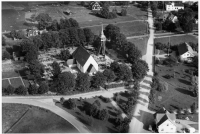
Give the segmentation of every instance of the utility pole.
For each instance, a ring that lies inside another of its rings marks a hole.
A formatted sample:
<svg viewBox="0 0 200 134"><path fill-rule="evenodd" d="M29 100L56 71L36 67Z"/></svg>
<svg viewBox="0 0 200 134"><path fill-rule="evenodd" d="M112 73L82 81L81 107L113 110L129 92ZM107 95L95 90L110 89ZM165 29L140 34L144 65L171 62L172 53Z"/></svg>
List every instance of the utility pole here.
<svg viewBox="0 0 200 134"><path fill-rule="evenodd" d="M170 36L169 34L169 38L168 47L168 57L169 55L170 43ZM170 33L171 35L171 30Z"/></svg>

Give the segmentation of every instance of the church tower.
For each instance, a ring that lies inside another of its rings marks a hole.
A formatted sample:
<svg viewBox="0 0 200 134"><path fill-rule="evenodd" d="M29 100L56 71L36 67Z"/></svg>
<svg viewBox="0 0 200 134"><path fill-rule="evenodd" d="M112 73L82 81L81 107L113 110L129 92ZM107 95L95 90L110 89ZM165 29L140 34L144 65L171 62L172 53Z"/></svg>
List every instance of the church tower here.
<svg viewBox="0 0 200 134"><path fill-rule="evenodd" d="M103 28L103 24L102 26L102 30L100 34L101 43L98 54L100 54L101 53L104 57L105 55L105 50L106 36L104 35Z"/></svg>

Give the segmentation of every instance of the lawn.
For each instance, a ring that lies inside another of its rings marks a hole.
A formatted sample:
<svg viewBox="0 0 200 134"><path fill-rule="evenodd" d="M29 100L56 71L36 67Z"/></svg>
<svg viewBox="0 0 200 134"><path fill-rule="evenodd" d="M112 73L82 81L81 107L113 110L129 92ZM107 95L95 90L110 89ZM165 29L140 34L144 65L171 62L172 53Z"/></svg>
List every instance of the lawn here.
<svg viewBox="0 0 200 134"><path fill-rule="evenodd" d="M19 74L17 72L13 71L8 71L10 72L2 72L2 79L7 78L15 77L19 77Z"/></svg>
<svg viewBox="0 0 200 134"><path fill-rule="evenodd" d="M115 133L117 132L117 130L114 126L113 122L114 118L116 118L117 117L116 110L111 103L107 103L103 102L100 98L96 97L97 98L93 97L95 98L91 98L80 101L77 100L76 102L77 108L76 108L73 110L65 108L59 103L57 103L57 107L58 106L62 108L74 116L84 124L85 124L90 131L96 133ZM110 117L108 120L104 120L104 121L91 117L85 114L84 107L83 109L84 104L87 104L88 106L88 103L92 104L95 100L99 100L101 105L100 109L107 109Z"/></svg>
<svg viewBox="0 0 200 134"><path fill-rule="evenodd" d="M20 85L24 85L23 84L20 78L12 78L14 79L10 79L11 85L16 88L20 86Z"/></svg>
<svg viewBox="0 0 200 134"><path fill-rule="evenodd" d="M47 110L40 108L32 106L16 104L3 104L3 108L2 112L3 118L3 128L4 132L14 124L25 112L28 108L30 108L28 112L24 115L20 121L12 127L13 128L7 132L12 133L78 133L78 131L68 122L63 119L57 115ZM9 125L6 124L10 123L9 124ZM6 126L7 128L7 129L5 128Z"/></svg>
<svg viewBox="0 0 200 134"><path fill-rule="evenodd" d="M138 38L128 39L128 41L134 43L142 53L142 55L145 55L146 53L147 45L148 37L144 37L146 38Z"/></svg>
<svg viewBox="0 0 200 134"><path fill-rule="evenodd" d="M196 44L197 42L198 44L198 39L195 37L191 35L185 35L181 36L177 36L171 37L170 38L171 45L175 45L185 42L192 42ZM160 42L166 44L169 42L169 37L165 37L163 38L155 38L154 42L155 40L155 44L156 42Z"/></svg>
<svg viewBox="0 0 200 134"><path fill-rule="evenodd" d="M9 84L9 82L6 78L5 80L2 80L2 87L6 88Z"/></svg>
<svg viewBox="0 0 200 134"><path fill-rule="evenodd" d="M26 88L27 87L28 88L30 84L28 80L23 78L22 79L24 83Z"/></svg>

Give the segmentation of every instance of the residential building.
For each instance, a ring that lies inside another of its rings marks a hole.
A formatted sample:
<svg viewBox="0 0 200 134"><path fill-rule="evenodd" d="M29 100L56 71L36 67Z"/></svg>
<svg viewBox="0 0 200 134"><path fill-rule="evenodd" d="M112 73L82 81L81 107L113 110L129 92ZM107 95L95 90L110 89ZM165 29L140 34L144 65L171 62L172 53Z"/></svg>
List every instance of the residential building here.
<svg viewBox="0 0 200 134"><path fill-rule="evenodd" d="M79 46L74 52L72 55L73 57L73 59L69 59L67 62L67 63L69 67L75 66L79 67L78 68L81 72L85 73L87 72L91 74L97 72L98 70L98 64L92 56L88 53L86 49L81 46Z"/></svg>
<svg viewBox="0 0 200 134"><path fill-rule="evenodd" d="M16 61L20 61L24 60L24 56L20 56L20 54L15 52L13 52L12 57L13 55L13 60Z"/></svg>
<svg viewBox="0 0 200 134"><path fill-rule="evenodd" d="M95 1L94 1L90 3L89 8L94 11L98 11L102 8L99 2Z"/></svg>
<svg viewBox="0 0 200 134"><path fill-rule="evenodd" d="M184 9L184 5L181 3L177 3L171 2L173 3L168 3L165 5L166 11L178 11L180 9Z"/></svg>
<svg viewBox="0 0 200 134"><path fill-rule="evenodd" d="M176 23L178 20L177 16L176 16L171 13L170 13L167 18L173 22L174 23Z"/></svg>
<svg viewBox="0 0 200 134"><path fill-rule="evenodd" d="M170 113L166 110L162 111L164 112L158 112L154 114L155 121L156 123L156 127L159 133L175 133L177 132L176 119L176 115L174 113Z"/></svg>
<svg viewBox="0 0 200 134"><path fill-rule="evenodd" d="M189 43L184 42L186 43L183 43L179 45L178 46L178 50L179 56L181 61L186 61L190 62L192 60L192 56L193 58L196 54L196 51L195 53L190 45L187 44Z"/></svg>

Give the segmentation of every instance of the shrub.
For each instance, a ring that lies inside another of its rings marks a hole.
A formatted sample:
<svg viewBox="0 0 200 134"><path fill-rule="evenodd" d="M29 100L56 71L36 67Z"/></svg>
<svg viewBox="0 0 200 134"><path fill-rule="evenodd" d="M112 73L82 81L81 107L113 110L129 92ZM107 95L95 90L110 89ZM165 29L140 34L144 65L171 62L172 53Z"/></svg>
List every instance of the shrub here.
<svg viewBox="0 0 200 134"><path fill-rule="evenodd" d="M164 76L166 79L170 79L171 77L171 75L167 74Z"/></svg>
<svg viewBox="0 0 200 134"><path fill-rule="evenodd" d="M19 95L26 95L28 90L27 89L27 88L21 85L21 87L20 85L17 89L16 87L15 93Z"/></svg>
<svg viewBox="0 0 200 134"><path fill-rule="evenodd" d="M3 51L2 58L2 60L10 59L11 55L6 51Z"/></svg>
<svg viewBox="0 0 200 134"><path fill-rule="evenodd" d="M39 90L38 88L38 93L41 94L43 94L49 91L49 87L47 83L46 82L42 82L40 85Z"/></svg>
<svg viewBox="0 0 200 134"><path fill-rule="evenodd" d="M28 89L28 93L32 95L35 94L39 93L38 92L38 88L36 84L32 84L34 85L30 85Z"/></svg>
<svg viewBox="0 0 200 134"><path fill-rule="evenodd" d="M14 93L15 92L15 88L13 86L9 85L6 89L5 93L8 95L10 95Z"/></svg>
<svg viewBox="0 0 200 134"><path fill-rule="evenodd" d="M120 15L122 16L126 16L127 14L127 10L126 9L122 9Z"/></svg>
<svg viewBox="0 0 200 134"><path fill-rule="evenodd" d="M112 101L108 98L101 96L99 96L99 97L103 102L108 103Z"/></svg>
<svg viewBox="0 0 200 134"><path fill-rule="evenodd" d="M69 99L65 101L64 100L63 106L69 109L75 109L76 107L76 100L74 99Z"/></svg>
<svg viewBox="0 0 200 134"><path fill-rule="evenodd" d="M102 109L104 110L100 110L98 116L99 119L102 120L106 120L108 117L108 113L106 109Z"/></svg>

